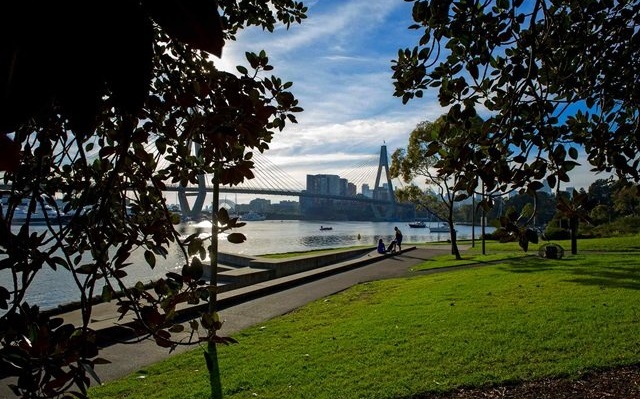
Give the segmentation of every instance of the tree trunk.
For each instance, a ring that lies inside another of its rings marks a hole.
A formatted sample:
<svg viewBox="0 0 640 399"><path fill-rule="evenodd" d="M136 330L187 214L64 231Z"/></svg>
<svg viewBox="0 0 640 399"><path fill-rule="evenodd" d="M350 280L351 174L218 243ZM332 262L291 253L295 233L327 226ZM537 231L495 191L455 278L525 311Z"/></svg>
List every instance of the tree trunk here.
<svg viewBox="0 0 640 399"><path fill-rule="evenodd" d="M210 286L214 288L211 292L208 305L209 314L214 315L217 311L217 293L218 273L217 269L218 257L218 238L219 230L217 213L219 201L219 182L218 177L219 169L216 169L216 173L213 180L213 189L212 212L211 223L212 221L211 234L210 259L211 276L210 277ZM220 372L217 354L217 343L209 341L205 355L209 376L211 392L211 399L222 399L222 390Z"/></svg>
<svg viewBox="0 0 640 399"><path fill-rule="evenodd" d="M451 250L451 254L455 256L456 260L460 260L461 256L457 244L457 233L454 226L452 217L450 217L448 221L450 230Z"/></svg>
<svg viewBox="0 0 640 399"><path fill-rule="evenodd" d="M577 238L578 224L579 222L577 217L571 217L570 220L570 231L571 247L571 251L572 255L576 255L577 253Z"/></svg>

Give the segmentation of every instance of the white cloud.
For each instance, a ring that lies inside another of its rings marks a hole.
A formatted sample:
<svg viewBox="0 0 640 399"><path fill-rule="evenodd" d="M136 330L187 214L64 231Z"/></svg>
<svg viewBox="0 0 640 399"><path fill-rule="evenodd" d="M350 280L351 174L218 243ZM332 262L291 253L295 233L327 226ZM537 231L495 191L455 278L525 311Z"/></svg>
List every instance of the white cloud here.
<svg viewBox="0 0 640 399"><path fill-rule="evenodd" d="M264 49L275 69L271 73L293 83L291 90L305 110L296 116L299 124L290 124L281 132L277 132L265 156L287 174L304 186L306 174L332 173L337 174L354 168L368 159L378 160L381 145L386 144L389 154L399 147L406 147L410 133L419 121L434 120L445 112L438 104L435 91L428 91L423 99L414 99L404 106L400 98L393 96L391 60L396 58L398 49L415 46L420 33L406 29L411 23L411 3L401 1L381 0L323 0L304 3L309 7L308 18L300 25L294 25L288 30L281 27L270 33L257 28L248 29L238 34L238 41L226 43L222 59L215 61L219 68L235 72L235 65L244 64L244 55L246 51L258 52ZM576 177L575 186L579 187L580 178Z"/></svg>

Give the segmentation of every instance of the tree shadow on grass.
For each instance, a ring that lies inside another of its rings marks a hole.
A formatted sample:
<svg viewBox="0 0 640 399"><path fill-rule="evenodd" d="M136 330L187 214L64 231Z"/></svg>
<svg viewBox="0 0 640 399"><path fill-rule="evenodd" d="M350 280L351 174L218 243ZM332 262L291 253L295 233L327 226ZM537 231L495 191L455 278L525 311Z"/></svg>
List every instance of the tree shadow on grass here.
<svg viewBox="0 0 640 399"><path fill-rule="evenodd" d="M559 260L548 260L535 256L530 256L526 257L513 259L506 259L500 262L506 265L500 269L510 272L523 274L527 273L536 273L553 270L559 267L564 267L563 263L567 262L567 259Z"/></svg>
<svg viewBox="0 0 640 399"><path fill-rule="evenodd" d="M585 266L583 262L578 262L578 258L566 258L559 260L550 260L537 257L529 257L504 261L505 266L502 269L509 272L516 273L536 273L557 270L568 273L575 277L567 279L563 281L586 285L596 286L604 288L619 288L636 290L640 290L640 264L637 262L630 262L630 256L609 260L606 265Z"/></svg>

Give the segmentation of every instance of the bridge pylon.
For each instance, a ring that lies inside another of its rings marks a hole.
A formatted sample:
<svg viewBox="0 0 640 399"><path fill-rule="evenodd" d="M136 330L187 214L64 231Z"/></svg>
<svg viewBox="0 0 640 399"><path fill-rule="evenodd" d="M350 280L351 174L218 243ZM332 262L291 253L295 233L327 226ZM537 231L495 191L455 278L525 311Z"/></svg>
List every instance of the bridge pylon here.
<svg viewBox="0 0 640 399"><path fill-rule="evenodd" d="M184 186L179 186L177 190L178 194L178 199L182 214L182 215L191 217L192 218L198 218L202 212L207 193L206 180L205 175L198 175L198 189L195 194L191 193L188 195L195 195L196 198L192 208L187 199L188 194L187 193ZM200 148L200 144L194 142L192 149L196 155Z"/></svg>
<svg viewBox="0 0 640 399"><path fill-rule="evenodd" d="M387 149L386 145L381 146L378 169L374 189L374 199L385 199L391 202L391 207L387 207L386 210L385 215L382 215L378 208L372 204L373 211L376 218L382 218L389 219L396 214L397 208L395 195L391 178L390 176ZM387 185L386 192L380 189L384 188L380 186L383 170ZM388 198L383 198L385 196Z"/></svg>

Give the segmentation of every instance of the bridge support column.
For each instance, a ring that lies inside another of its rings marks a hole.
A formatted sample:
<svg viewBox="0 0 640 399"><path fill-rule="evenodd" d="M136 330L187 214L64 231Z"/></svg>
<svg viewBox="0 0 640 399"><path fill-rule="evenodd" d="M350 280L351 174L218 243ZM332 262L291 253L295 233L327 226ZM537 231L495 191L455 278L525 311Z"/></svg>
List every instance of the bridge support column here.
<svg viewBox="0 0 640 399"><path fill-rule="evenodd" d="M373 203L372 205L372 209L376 218L390 219L397 214L397 208L395 195L392 182L390 176L387 149L386 145L381 146L378 169L374 189L374 194L378 192L382 175L383 167L387 185L387 199L392 203L391 208L387 207L384 217ZM385 198L377 198L381 200Z"/></svg>
<svg viewBox="0 0 640 399"><path fill-rule="evenodd" d="M193 207L191 207L187 199L187 195L184 186L178 187L178 198L181 209L182 215L195 219L199 218L201 215L206 197L207 192L205 175L198 175L198 189ZM199 144L193 143L193 151L196 155L200 148Z"/></svg>

